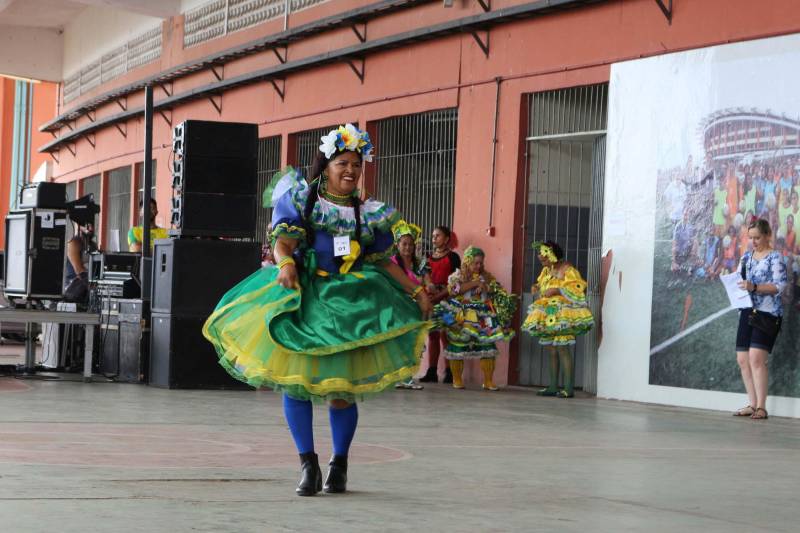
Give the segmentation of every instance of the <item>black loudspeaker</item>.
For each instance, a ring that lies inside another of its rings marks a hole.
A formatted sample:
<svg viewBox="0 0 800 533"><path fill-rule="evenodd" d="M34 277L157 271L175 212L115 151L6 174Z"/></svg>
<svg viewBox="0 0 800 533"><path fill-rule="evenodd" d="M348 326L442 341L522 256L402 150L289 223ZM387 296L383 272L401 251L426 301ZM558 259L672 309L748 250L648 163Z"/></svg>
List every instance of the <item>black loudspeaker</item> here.
<svg viewBox="0 0 800 533"><path fill-rule="evenodd" d="M172 173L173 181L172 185L173 189L183 195L190 193L213 193L222 194L253 195L257 194L257 157L226 158L192 154L174 160Z"/></svg>
<svg viewBox="0 0 800 533"><path fill-rule="evenodd" d="M20 193L19 208L44 208L65 209L66 199L66 183L42 182L36 182L24 186Z"/></svg>
<svg viewBox="0 0 800 533"><path fill-rule="evenodd" d="M152 298L152 312L169 313L177 315L209 315L225 292L237 283L260 268L261 248L259 243L202 239L160 239L155 241L153 257Z"/></svg>
<svg viewBox="0 0 800 533"><path fill-rule="evenodd" d="M173 227L169 232L171 236L203 236L226 237L251 237L255 233L257 200L255 195L237 195L190 193L172 196L172 204L171 223Z"/></svg>
<svg viewBox="0 0 800 533"><path fill-rule="evenodd" d="M171 214L172 229L169 234L176 236L248 237L255 233L257 201L257 171L258 129L256 124L200 121L189 120L178 125L173 131L173 151L175 155L172 171L174 196Z"/></svg>
<svg viewBox="0 0 800 533"><path fill-rule="evenodd" d="M5 295L15 297L54 299L61 299L64 281L67 214L65 210L45 209L34 208L28 210L11 212L6 216L5 271L6 276L4 291Z"/></svg>
<svg viewBox="0 0 800 533"><path fill-rule="evenodd" d="M202 329L206 316L178 316L153 312L151 319L151 347L149 385L168 388L201 389L250 389L251 387L231 377L218 362L218 357L213 346L202 334Z"/></svg>
<svg viewBox="0 0 800 533"><path fill-rule="evenodd" d="M228 158L256 158L258 146L258 125L249 123L220 122L210 121L188 120L177 125L173 132L173 151L178 157L197 156Z"/></svg>

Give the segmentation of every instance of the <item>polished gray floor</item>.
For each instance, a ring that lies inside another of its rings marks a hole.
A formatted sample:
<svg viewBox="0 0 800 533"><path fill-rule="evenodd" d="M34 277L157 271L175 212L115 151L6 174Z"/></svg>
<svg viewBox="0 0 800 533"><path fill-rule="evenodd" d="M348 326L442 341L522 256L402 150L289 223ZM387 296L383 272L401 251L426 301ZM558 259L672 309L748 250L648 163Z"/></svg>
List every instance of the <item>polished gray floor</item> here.
<svg viewBox="0 0 800 533"><path fill-rule="evenodd" d="M476 390L457 391L443 385L428 386L424 391L392 391L361 405L361 420L350 465L350 494L299 498L292 494L298 471L291 441L282 419L279 396L269 392L171 391L126 384L24 381L0 377L0 532L112 532L389 531L723 531L727 532L800 531L800 421L776 418L760 422L734 418L725 413L581 398L570 400L539 398L529 390L508 389L493 393ZM330 453L326 408L317 406L315 421L320 456Z"/></svg>

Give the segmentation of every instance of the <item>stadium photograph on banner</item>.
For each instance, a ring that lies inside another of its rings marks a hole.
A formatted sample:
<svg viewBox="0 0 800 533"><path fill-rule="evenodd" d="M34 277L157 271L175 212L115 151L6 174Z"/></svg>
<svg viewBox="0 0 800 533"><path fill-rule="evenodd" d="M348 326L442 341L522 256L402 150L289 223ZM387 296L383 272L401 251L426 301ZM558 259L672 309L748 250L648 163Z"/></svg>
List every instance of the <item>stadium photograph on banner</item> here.
<svg viewBox="0 0 800 533"><path fill-rule="evenodd" d="M780 253L790 279L782 295L784 315L783 328L770 358L770 395L800 397L799 355L800 339L800 246L797 236L800 219L800 104L796 89L800 76L795 69L778 69L777 57L796 56L789 63L800 64L800 52L788 42L798 39L778 38L659 57L658 73L651 62L643 76L662 75L664 83L673 87L673 101L655 100L651 118L671 123L669 130L680 137L663 143L657 154L655 243L653 267L652 321L649 384L729 392L744 392L734 352L738 313L731 305L719 277L739 270L740 258L749 250L748 225L757 218L766 219L772 228L772 247ZM705 55L702 61L687 61L686 55ZM674 83L676 75L692 83Z"/></svg>

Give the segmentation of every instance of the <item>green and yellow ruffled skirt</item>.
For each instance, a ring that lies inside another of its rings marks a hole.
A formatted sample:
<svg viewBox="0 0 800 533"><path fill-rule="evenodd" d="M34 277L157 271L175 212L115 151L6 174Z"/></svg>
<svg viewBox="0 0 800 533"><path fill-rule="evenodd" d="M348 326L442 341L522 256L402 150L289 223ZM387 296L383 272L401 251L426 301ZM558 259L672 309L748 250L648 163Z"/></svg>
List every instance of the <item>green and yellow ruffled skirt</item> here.
<svg viewBox="0 0 800 533"><path fill-rule="evenodd" d="M324 276L303 272L300 277L301 290L285 289L276 282L279 271L276 267L266 267L253 274L226 293L204 326L203 333L215 346L222 366L234 377L254 387L267 387L284 392L295 399L320 401L343 399L352 402L381 391L400 381L406 380L416 373L430 323L422 320L418 305L405 294L400 285L382 268L367 264L362 271Z"/></svg>
<svg viewBox="0 0 800 533"><path fill-rule="evenodd" d="M594 326L594 319L587 305L583 302L573 302L564 297L560 296L539 298L530 305L528 314L521 328L533 336L538 337L541 344L567 345L575 343L575 337L586 333Z"/></svg>

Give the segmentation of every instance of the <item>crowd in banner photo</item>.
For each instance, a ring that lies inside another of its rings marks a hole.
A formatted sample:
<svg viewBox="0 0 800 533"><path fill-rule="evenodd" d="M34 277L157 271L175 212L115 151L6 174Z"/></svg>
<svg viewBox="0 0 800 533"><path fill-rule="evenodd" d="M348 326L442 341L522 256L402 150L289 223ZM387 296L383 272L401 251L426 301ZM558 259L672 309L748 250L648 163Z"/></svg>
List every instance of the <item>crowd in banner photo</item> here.
<svg viewBox="0 0 800 533"><path fill-rule="evenodd" d="M800 222L800 155L785 155L759 159L744 157L740 159L708 160L701 166L694 166L690 157L685 167L669 169L660 179L669 181L662 193L671 226L671 271L677 275L711 280L736 269L740 259L749 250L748 226L756 218L766 219L774 230L772 245L783 257L793 290L789 290L783 295L785 303L798 306L797 297L800 293L796 286L800 281L800 242L796 236Z"/></svg>

